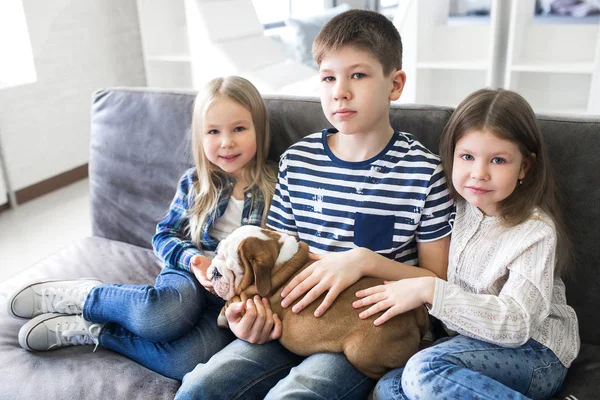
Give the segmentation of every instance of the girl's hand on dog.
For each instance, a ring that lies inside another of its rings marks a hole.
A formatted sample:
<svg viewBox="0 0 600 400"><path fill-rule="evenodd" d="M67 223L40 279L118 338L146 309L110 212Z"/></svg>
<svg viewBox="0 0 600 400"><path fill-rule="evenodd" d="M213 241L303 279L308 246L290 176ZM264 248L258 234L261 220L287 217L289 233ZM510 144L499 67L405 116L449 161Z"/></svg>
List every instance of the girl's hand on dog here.
<svg viewBox="0 0 600 400"><path fill-rule="evenodd" d="M281 336L282 330L282 326L281 321L277 315L272 312L269 301L266 297L262 299L258 296L254 296L245 303L233 303L227 308L225 313L231 330L237 337L250 343L261 344L277 339Z"/></svg>
<svg viewBox="0 0 600 400"><path fill-rule="evenodd" d="M292 312L297 313L306 307L327 291L325 298L315 311L313 316L318 317L324 314L341 292L359 280L362 276L360 264L364 259L360 247L344 252L329 253L325 255L310 255L308 259L317 260L291 280L280 295L284 298L281 305L285 308L292 304L303 295L307 293L299 302L292 307Z"/></svg>
<svg viewBox="0 0 600 400"><path fill-rule="evenodd" d="M212 284L211 280L207 278L206 274L207 270L211 264L211 260L205 256L201 255L196 255L191 258L190 263L190 269L200 284L208 291L213 294L216 294Z"/></svg>
<svg viewBox="0 0 600 400"><path fill-rule="evenodd" d="M380 325L389 320L395 316L416 308L425 304L431 304L433 300L433 294L435 286L435 278L431 277L419 277L390 282L386 281L384 285L376 286L356 292L356 296L362 298L353 302L353 308L360 308L372 305L367 310L363 311L359 314L360 319L364 319L381 312L385 312L373 322L376 325Z"/></svg>

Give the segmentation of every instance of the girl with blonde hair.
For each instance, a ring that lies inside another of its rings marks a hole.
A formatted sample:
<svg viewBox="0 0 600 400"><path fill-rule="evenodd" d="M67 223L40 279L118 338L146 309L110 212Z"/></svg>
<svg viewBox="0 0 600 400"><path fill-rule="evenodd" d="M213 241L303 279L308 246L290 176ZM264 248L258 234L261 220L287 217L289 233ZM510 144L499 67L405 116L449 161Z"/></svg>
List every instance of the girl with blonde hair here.
<svg viewBox="0 0 600 400"><path fill-rule="evenodd" d="M256 88L246 79L233 76L211 80L196 98L193 111L191 135L192 150L195 166L187 170L179 180L178 189L165 218L159 223L152 241L154 253L165 264L154 285L105 284L95 279L34 282L17 290L9 300L9 311L14 317L31 318L19 331L19 341L22 347L31 351L43 351L80 344L95 344L120 353L165 376L180 380L199 363L205 362L234 338L231 332L216 327L216 319L225 301L216 296L206 273L219 242L237 227L247 224L261 226L265 223L275 186L276 172L267 163L270 140L266 106ZM246 323L265 308L258 302L246 306Z"/></svg>

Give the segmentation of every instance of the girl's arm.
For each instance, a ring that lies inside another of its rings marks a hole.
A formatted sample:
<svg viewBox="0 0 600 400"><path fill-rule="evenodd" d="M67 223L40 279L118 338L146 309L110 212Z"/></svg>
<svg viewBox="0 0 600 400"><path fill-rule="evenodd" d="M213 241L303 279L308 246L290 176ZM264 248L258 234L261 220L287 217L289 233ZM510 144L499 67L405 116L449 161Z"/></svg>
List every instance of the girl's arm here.
<svg viewBox="0 0 600 400"><path fill-rule="evenodd" d="M553 227L539 220L536 227L537 234L526 238L518 245L522 250L514 256L508 266L508 278L498 294L479 294L467 292L457 285L437 280L435 287L434 299L430 313L445 322L450 328L468 336L505 346L518 346L524 344L531 336L536 327L546 319L550 312L554 283L556 236Z"/></svg>
<svg viewBox="0 0 600 400"><path fill-rule="evenodd" d="M193 185L195 172L193 168L187 171L182 177L179 182L176 194L164 219L158 223L155 234L152 239L153 248L156 255L165 265L175 268L192 272L190 266L193 257L198 256L204 257L199 249L194 245L186 231L188 222L187 215L190 200L189 195Z"/></svg>
<svg viewBox="0 0 600 400"><path fill-rule="evenodd" d="M554 274L556 238L553 228L540 222L539 234L529 242L526 238L520 244L521 250L507 259L509 272L507 280L498 294L481 294L468 292L458 285L437 279L433 283L422 278L400 281L387 286L371 288L357 293L362 299L353 303L356 308L373 305L359 315L364 318L386 309L390 312L385 320L419 305L412 304L402 293L412 286L421 288L423 295L430 298L421 298L421 304L431 303L430 314L445 322L449 328L467 336L503 346L512 347L520 346L529 340L535 328L545 320L550 312L554 282Z"/></svg>
<svg viewBox="0 0 600 400"><path fill-rule="evenodd" d="M437 279L433 277L421 277L415 278L405 279L393 282L385 281L384 285L380 285L356 292L356 297L363 298L352 303L354 308L361 308L367 306L372 306L358 314L360 318L364 319L378 313L383 312L383 314L374 321L374 325L380 325L395 316L411 310L425 304L430 305L433 301L435 285Z"/></svg>

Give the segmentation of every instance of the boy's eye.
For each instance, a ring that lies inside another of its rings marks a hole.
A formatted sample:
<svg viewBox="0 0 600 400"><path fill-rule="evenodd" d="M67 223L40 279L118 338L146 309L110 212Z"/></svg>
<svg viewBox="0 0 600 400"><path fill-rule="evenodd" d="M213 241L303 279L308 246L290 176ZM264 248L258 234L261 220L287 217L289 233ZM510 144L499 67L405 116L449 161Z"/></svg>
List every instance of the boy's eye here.
<svg viewBox="0 0 600 400"><path fill-rule="evenodd" d="M327 82L332 82L336 79L335 78L331 76L327 76L322 78L322 81Z"/></svg>
<svg viewBox="0 0 600 400"><path fill-rule="evenodd" d="M357 73L353 73L351 77L353 79L361 79L367 76L366 75L366 74L358 72Z"/></svg>
<svg viewBox="0 0 600 400"><path fill-rule="evenodd" d="M466 161L470 161L474 160L473 156L469 154L462 154L460 157L461 159Z"/></svg>
<svg viewBox="0 0 600 400"><path fill-rule="evenodd" d="M208 131L207 134L212 135L218 134L219 132L219 131L215 129L212 129Z"/></svg>
<svg viewBox="0 0 600 400"><path fill-rule="evenodd" d="M247 129L243 126L238 126L234 128L234 132L241 132Z"/></svg>
<svg viewBox="0 0 600 400"><path fill-rule="evenodd" d="M500 157L495 157L490 161L494 164L502 164L506 163L506 160Z"/></svg>

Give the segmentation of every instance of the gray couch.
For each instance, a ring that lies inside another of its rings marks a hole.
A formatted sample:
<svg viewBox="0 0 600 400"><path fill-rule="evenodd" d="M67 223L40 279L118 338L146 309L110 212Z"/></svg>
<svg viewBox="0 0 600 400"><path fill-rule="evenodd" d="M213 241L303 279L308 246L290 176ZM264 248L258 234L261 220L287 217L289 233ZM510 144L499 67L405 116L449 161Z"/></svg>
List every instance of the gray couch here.
<svg viewBox="0 0 600 400"><path fill-rule="evenodd" d="M31 353L19 348L17 333L23 321L9 317L6 311L7 296L24 282L41 278L71 278L93 276L107 282L152 283L161 269L150 248L155 225L165 214L180 175L190 165L187 139L194 93L117 89L99 90L93 97L90 156L90 184L93 220L93 236L70 244L16 276L0 283L0 399L153 399L172 398L180 383L151 371L122 356L100 348L92 354L92 346L73 347L42 353ZM583 345L581 353L569 372L566 384L558 398L573 395L581 400L600 397L600 325L596 321L600 298L600 183L598 176L600 165L600 119L539 116L541 125L559 181L566 190L568 219L574 228L576 264L567 282L568 301L577 311ZM268 97L266 101L270 112L273 137L270 158L275 161L285 149L304 135L328 126L317 99ZM425 106L393 106L391 113L392 127L413 133L434 152L438 149L438 137L452 110L448 108Z"/></svg>

